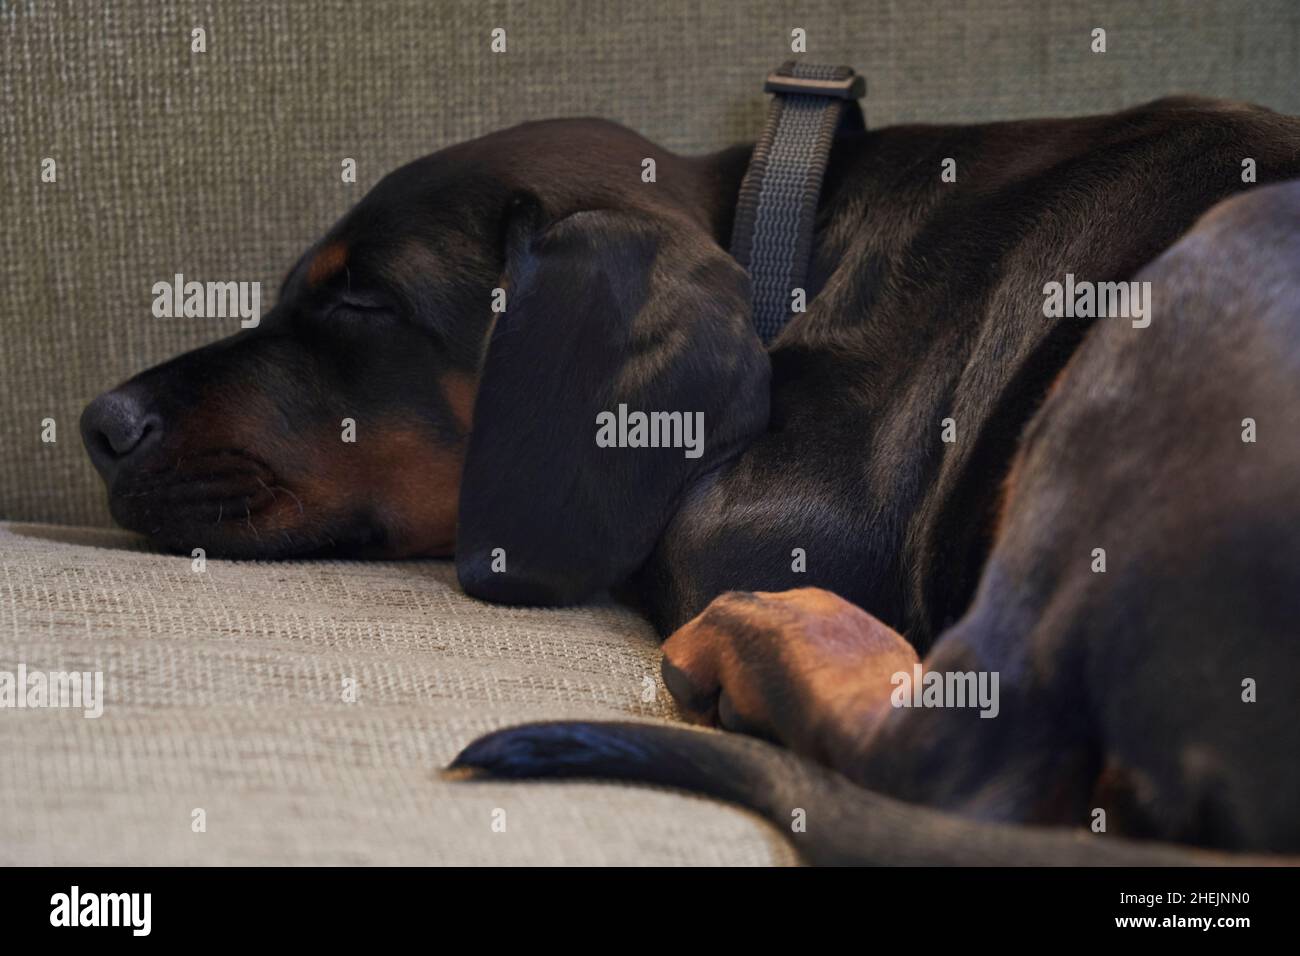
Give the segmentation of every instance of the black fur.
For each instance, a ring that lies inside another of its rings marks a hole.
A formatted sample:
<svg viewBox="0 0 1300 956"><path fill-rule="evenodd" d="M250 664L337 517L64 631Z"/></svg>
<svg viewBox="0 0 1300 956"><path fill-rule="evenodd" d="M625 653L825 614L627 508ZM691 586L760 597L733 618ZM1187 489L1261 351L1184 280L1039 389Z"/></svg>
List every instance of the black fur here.
<svg viewBox="0 0 1300 956"><path fill-rule="evenodd" d="M460 500L456 566L462 586L472 595L503 603L564 604L623 582L644 563L686 490L739 453L763 431L767 420L768 360L749 323L748 282L741 268L689 219L594 211L574 214L513 244L506 281L513 304L495 325L479 390ZM600 448L594 440L597 415L622 403L632 410L702 412L708 439L700 458L686 458L682 448ZM494 569L493 550L502 550L506 570ZM546 374L537 374L539 356L548 356Z"/></svg>
<svg viewBox="0 0 1300 956"><path fill-rule="evenodd" d="M741 802L784 828L792 807L816 807L822 827L794 839L810 862L1046 864L1146 864L1299 863L1295 857L1227 857L1127 841L1159 839L1262 853L1300 851L1294 799L1300 788L1295 688L1300 687L1300 649L1290 635L1300 608L1300 234L1300 182L1261 189L1218 205L1186 237L1136 276L1151 283L1159 311L1146 330L1110 320L1087 338L1060 384L1028 426L1017 465L1016 487L971 609L938 640L925 666L936 671L993 670L1001 675L1001 714L993 721L954 709L899 710L846 771L863 790L755 742L643 725L546 724L507 729L475 742L453 764L504 777L602 777L653 781ZM1081 828L1098 806L1109 813L1108 833L1094 835ZM1243 444L1242 418L1256 418L1271 438ZM1094 574L1089 557L1098 544L1109 551L1106 574ZM994 823L1075 823L1074 833ZM1242 700L1245 677L1260 687L1254 702ZM960 818L917 809L919 802L960 814Z"/></svg>
<svg viewBox="0 0 1300 956"><path fill-rule="evenodd" d="M749 147L684 160L613 124L583 119L527 124L442 151L389 175L293 269L263 326L144 373L88 408L82 427L119 521L172 548L206 547L212 556L437 554L434 513L457 527L457 570L467 592L505 603L570 603L609 586L637 602L666 634L725 591L822 586L871 611L936 660L1030 675L1007 688L1006 715L978 735L930 711L891 730L896 747L854 769L857 782L991 821L1043 821L1035 793L1049 783L1067 788L1051 812L1072 820L1089 799L1089 783L1111 759L1139 764L1132 815L1151 835L1235 848L1294 849L1294 728L1295 644L1277 638L1295 611L1294 422L1276 409L1294 406L1295 317L1246 280L1235 313L1246 333L1221 341L1203 316L1193 349L1173 322L1141 340L1147 352L1122 352L1119 327L1042 316L1046 281L1129 279L1171 247L1209 208L1242 189L1241 160L1253 158L1262 184L1300 176L1300 121L1244 105L1180 97L1105 116L964 126L909 126L845 135L834 147L818 214L807 313L796 318L765 355L747 326L745 280L725 252ZM707 454L696 462L676 450L609 453L594 446L595 414L622 402L643 410L704 411ZM566 766L763 799L696 770L674 776L667 735L651 760L618 758L601 736L559 731ZM1243 403L1275 409L1280 443L1226 478L1228 445ZM338 421L355 416L363 435L395 430L420 456L365 454L339 466ZM1195 668L1280 679L1284 688L1249 713ZM1126 554L1101 590L1071 562L1107 532L1123 533ZM1170 429L1184 411L1198 417L1188 446L1127 457L1111 445ZM1022 491L996 535L1003 485L1029 422ZM446 383L459 374L479 379L472 428L459 420ZM1090 388L1128 363L1115 408L1093 408ZM1048 387L1074 356L1091 366L1043 406ZM346 266L309 282L322 249L346 247ZM442 456L458 465L437 485L422 471ZM1214 298L1206 288L1179 302L1189 317ZM501 284L510 303L495 325L488 303ZM1214 243L1249 234L1258 209ZM640 181L642 158L656 158L658 182ZM958 183L940 181L941 160L957 160ZM959 441L939 442L943 419L955 419ZM1261 332L1258 307L1268 307L1280 331ZM983 838L949 818L937 831ZM793 548L807 552L807 572L791 570ZM835 789L837 805L875 799ZM585 741L610 760L573 755ZM505 571L491 570L494 548L505 550ZM1069 489L1061 511L1042 504ZM1196 747L1191 769L1174 758ZM1171 282L1166 259L1151 275Z"/></svg>
<svg viewBox="0 0 1300 956"><path fill-rule="evenodd" d="M848 598L903 633L922 652L967 609L989 548L1000 489L1021 431L1090 327L1088 320L1044 318L1042 286L1068 272L1095 281L1130 279L1216 202L1242 189L1241 158L1253 156L1264 182L1300 176L1300 122L1259 108L1179 98L1108 116L961 127L900 127L870 132L837 146L824 191L809 312L794 319L773 347L770 428L734 465L692 489L656 551L640 589L662 631L672 631L723 591L820 586ZM947 446L937 439L946 416L958 422L959 442ZM940 182L941 159L957 158L958 184ZM791 571L793 547L807 551L807 573Z"/></svg>
<svg viewBox="0 0 1300 956"><path fill-rule="evenodd" d="M448 768L502 779L612 779L659 784L706 794L745 806L771 822L792 841L805 861L816 865L1107 866L1214 866L1276 864L1275 858L1226 854L1094 835L1080 829L1011 825L974 821L897 800L858 787L840 775L796 757L788 751L743 736L640 723L555 722L522 725L482 737L465 749Z"/></svg>

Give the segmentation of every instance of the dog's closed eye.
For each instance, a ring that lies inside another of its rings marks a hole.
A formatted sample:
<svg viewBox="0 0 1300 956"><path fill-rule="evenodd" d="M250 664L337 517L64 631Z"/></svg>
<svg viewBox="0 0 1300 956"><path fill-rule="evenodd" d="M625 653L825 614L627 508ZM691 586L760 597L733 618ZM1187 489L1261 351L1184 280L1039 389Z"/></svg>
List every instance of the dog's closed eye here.
<svg viewBox="0 0 1300 956"><path fill-rule="evenodd" d="M333 303L325 311L326 316L331 319L340 319L345 321L349 319L366 320L381 319L394 316L394 311L391 306L384 302L375 299L347 296Z"/></svg>

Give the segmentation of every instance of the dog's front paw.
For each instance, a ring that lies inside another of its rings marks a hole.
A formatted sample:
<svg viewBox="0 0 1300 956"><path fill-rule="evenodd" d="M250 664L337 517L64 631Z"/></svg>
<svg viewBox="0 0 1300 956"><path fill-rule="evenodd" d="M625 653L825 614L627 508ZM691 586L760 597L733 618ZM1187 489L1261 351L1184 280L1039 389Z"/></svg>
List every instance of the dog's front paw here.
<svg viewBox="0 0 1300 956"><path fill-rule="evenodd" d="M893 673L911 670L918 659L913 649L901 636L867 612L825 590L806 588L777 593L730 592L721 596L665 641L662 671L665 685L690 720L780 742L798 753L845 771L887 708Z"/></svg>

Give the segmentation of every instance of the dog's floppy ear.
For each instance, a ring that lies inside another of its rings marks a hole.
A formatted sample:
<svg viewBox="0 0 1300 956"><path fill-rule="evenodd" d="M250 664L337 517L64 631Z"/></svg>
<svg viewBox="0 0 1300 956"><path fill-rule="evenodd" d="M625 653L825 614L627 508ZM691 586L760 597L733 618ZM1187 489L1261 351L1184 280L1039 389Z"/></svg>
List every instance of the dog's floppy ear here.
<svg viewBox="0 0 1300 956"><path fill-rule="evenodd" d="M770 363L750 321L749 280L743 271L701 227L684 217L600 210L576 212L539 231L526 209L507 233L506 309L496 320L483 366L461 487L456 555L459 580L467 593L496 603L565 605L623 581L645 561L690 482L738 453L767 427Z"/></svg>

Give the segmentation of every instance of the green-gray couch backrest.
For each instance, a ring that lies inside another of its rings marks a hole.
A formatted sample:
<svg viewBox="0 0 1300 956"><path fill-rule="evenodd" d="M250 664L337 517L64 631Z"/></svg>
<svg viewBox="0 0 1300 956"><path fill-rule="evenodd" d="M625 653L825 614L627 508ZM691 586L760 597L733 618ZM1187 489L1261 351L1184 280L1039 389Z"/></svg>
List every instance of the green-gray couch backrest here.
<svg viewBox="0 0 1300 956"><path fill-rule="evenodd" d="M0 239L0 518L103 525L108 521L102 489L81 449L75 423L86 400L138 370L234 330L232 320L154 318L151 286L178 273L203 280L260 280L268 293L300 252L389 169L442 146L524 120L568 114L614 118L677 151L703 151L754 137L765 111L762 76L789 55L791 30L805 29L809 59L853 65L868 77L868 123L944 122L1107 111L1176 91L1252 100L1287 112L1300 112L1300 5L1293 0L1096 0L1087 4L1044 0L845 0L801 3L662 0L592 3L525 0L518 2L289 2L285 0L51 2L0 0L0 134L6 168ZM341 162L356 159L357 183L341 182ZM491 52L491 30L506 30L506 53ZM204 27L207 52L191 52L193 28ZM57 182L41 182L45 158L56 160ZM1094 28L1106 30L1106 53L1092 52ZM43 420L55 419L57 442L42 442Z"/></svg>

